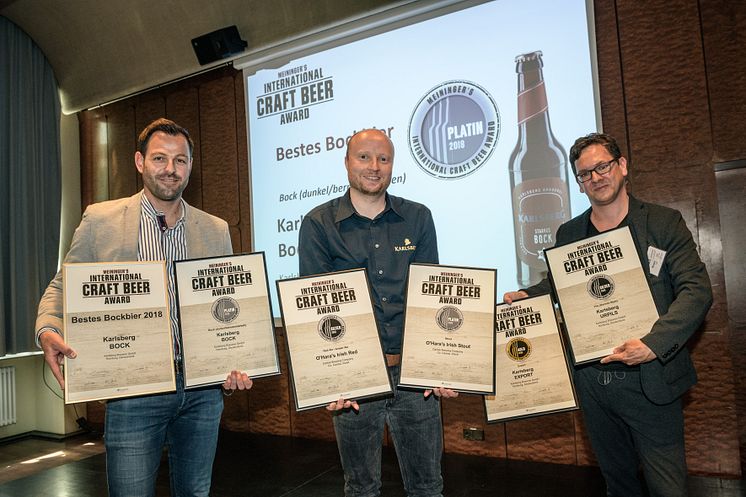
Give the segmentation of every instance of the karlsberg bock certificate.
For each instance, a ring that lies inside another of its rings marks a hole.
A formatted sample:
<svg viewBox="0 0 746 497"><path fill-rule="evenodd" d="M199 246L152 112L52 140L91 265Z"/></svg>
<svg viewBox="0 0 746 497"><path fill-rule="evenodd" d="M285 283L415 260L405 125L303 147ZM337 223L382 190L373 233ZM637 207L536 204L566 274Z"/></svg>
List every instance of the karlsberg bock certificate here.
<svg viewBox="0 0 746 497"><path fill-rule="evenodd" d="M658 317L657 310L629 228L625 226L573 243L545 250L550 276L558 298L575 364L590 362L611 354L613 349L629 339L642 337L649 332Z"/></svg>
<svg viewBox="0 0 746 497"><path fill-rule="evenodd" d="M484 396L487 422L497 422L576 409L577 404L569 367L555 316L553 304L549 294L516 301L512 305L500 304L496 310L496 392L494 396Z"/></svg>
<svg viewBox="0 0 746 497"><path fill-rule="evenodd" d="M289 362L296 406L298 411L326 405L341 398L359 400L364 398L388 394L392 391L371 301L365 269L347 271L276 281L283 322L286 332Z"/></svg>
<svg viewBox="0 0 746 497"><path fill-rule="evenodd" d="M411 264L409 270L403 338L400 386L423 388L443 387L465 392L494 394L495 338L494 328L495 314L496 270L424 264Z"/></svg>
<svg viewBox="0 0 746 497"><path fill-rule="evenodd" d="M165 265L164 261L135 262L63 264L64 340L78 353L75 359L65 359L65 403L72 403L157 393L175 390L175 381Z"/></svg>
<svg viewBox="0 0 746 497"><path fill-rule="evenodd" d="M258 253L176 261L175 268L177 284L185 384L186 388L222 383L233 369L245 372L251 377L260 377L280 373L269 294L264 254Z"/></svg>

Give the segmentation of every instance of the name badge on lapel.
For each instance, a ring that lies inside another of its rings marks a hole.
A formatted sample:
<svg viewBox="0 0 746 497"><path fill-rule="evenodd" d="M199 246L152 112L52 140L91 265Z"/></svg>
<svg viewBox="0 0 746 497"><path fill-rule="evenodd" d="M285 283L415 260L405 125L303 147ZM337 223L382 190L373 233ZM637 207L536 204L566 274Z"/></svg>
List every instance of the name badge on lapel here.
<svg viewBox="0 0 746 497"><path fill-rule="evenodd" d="M664 260L666 253L666 251L656 248L650 245L648 248L647 254L649 261L649 273L655 276L658 276Z"/></svg>

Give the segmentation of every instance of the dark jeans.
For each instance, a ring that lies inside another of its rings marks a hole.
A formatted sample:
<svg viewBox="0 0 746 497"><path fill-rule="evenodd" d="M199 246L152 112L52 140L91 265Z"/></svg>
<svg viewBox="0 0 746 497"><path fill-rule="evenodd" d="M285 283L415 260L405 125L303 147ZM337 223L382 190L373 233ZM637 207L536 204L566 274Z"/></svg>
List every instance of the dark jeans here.
<svg viewBox="0 0 746 497"><path fill-rule="evenodd" d="M381 455L384 430L384 425L388 425L397 455L406 493L410 497L441 497L443 485L440 467L443 446L440 402L434 395L424 398L422 391L408 391L395 388L394 396L380 400L360 401L358 414L351 410L339 411L332 416L341 460L345 475L345 496L350 497L376 497L380 495L381 481ZM397 385L399 374L399 365L388 368L393 385Z"/></svg>
<svg viewBox="0 0 746 497"><path fill-rule="evenodd" d="M642 393L639 371L624 372L602 371L592 367L586 367L575 371L575 383L589 437L607 485L607 496L612 497L636 497L644 495L638 473L640 465L651 497L685 497L687 493L687 474L684 441L684 423L681 399L666 405L654 405Z"/></svg>
<svg viewBox="0 0 746 497"><path fill-rule="evenodd" d="M168 446L172 496L209 496L212 468L217 442L219 423L223 407L222 396L219 387L184 391L182 376L177 375L177 393L138 397L109 401L107 405L105 424L105 440L109 497L146 497L155 495L155 482L164 445Z"/></svg>

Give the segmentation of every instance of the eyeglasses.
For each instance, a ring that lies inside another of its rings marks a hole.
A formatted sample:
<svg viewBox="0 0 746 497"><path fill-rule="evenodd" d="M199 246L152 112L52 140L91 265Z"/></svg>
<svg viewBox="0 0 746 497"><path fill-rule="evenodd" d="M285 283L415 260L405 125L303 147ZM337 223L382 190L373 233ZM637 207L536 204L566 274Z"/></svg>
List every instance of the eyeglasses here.
<svg viewBox="0 0 746 497"><path fill-rule="evenodd" d="M609 161L601 163L597 165L591 169L583 171L575 175L578 181L582 183L589 181L592 177L592 173L595 172L600 176L603 176L609 173L613 164L619 160L617 159L613 159Z"/></svg>

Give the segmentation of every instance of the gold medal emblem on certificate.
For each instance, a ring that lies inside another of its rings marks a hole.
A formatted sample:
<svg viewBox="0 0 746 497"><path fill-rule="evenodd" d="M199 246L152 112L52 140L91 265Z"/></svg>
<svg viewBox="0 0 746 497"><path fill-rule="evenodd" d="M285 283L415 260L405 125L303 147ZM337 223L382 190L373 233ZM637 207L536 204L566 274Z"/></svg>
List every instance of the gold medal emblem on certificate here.
<svg viewBox="0 0 746 497"><path fill-rule="evenodd" d="M526 359L530 356L531 352L531 343L528 339L524 338L513 338L506 346L506 352L508 356L512 359L516 361L521 361Z"/></svg>

